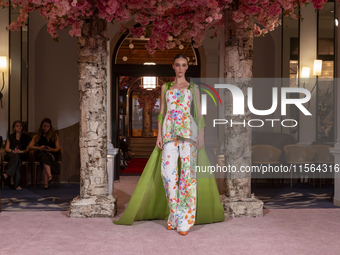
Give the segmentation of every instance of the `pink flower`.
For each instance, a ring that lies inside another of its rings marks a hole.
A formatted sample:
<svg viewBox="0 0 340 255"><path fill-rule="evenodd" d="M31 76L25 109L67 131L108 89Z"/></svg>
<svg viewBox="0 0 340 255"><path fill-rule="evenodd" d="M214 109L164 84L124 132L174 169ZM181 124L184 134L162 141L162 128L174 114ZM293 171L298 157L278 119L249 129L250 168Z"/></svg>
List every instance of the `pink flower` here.
<svg viewBox="0 0 340 255"><path fill-rule="evenodd" d="M206 20L206 22L210 23L214 20L213 19L212 17L208 17Z"/></svg>
<svg viewBox="0 0 340 255"><path fill-rule="evenodd" d="M295 20L299 19L298 18L296 14L292 14L290 17Z"/></svg>
<svg viewBox="0 0 340 255"><path fill-rule="evenodd" d="M262 32L260 28L255 24L254 25L254 32L255 36L257 36L261 35Z"/></svg>
<svg viewBox="0 0 340 255"><path fill-rule="evenodd" d="M82 23L96 12L99 18L108 22L117 22L122 23L129 20L133 16L134 22L142 24L140 28L127 28L134 37L139 37L146 34L146 24L149 40L145 47L150 54L154 54L157 49L171 49L185 41L194 41L194 47L199 47L206 36L206 31L212 27L214 36L218 29L224 25L223 15L233 1L229 0L194 0L190 1L182 0L151 0L147 1L133 0L126 1L120 0L103 0L99 1L81 0L12 0L12 7L20 7L20 14L16 21L11 23L8 28L12 30L18 30L27 23L28 13L36 10L48 20L47 30L53 38L58 39L57 31L71 26L70 35L77 37L81 36ZM250 16L253 16L264 29L254 27L254 35L259 36L267 33L281 24L280 14L283 10L284 15L290 15L293 19L297 19L294 10L307 4L308 0L293 1L289 0L241 0L237 10L232 12L232 19L239 24L239 28L248 28ZM315 9L322 9L327 0L310 0ZM9 1L0 0L0 7L9 7ZM155 102L155 97L151 96L150 104L153 108ZM173 37L172 41L167 40L169 36Z"/></svg>

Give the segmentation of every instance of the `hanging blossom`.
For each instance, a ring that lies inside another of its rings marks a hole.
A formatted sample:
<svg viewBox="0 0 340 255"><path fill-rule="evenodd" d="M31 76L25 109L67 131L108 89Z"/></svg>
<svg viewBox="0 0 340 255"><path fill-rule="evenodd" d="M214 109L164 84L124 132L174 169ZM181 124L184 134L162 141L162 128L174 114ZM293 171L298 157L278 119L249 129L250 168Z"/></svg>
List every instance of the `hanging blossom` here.
<svg viewBox="0 0 340 255"><path fill-rule="evenodd" d="M17 20L11 23L8 27L11 30L19 30L21 26L24 26L27 20L29 13L33 11L39 11L41 15L45 17L47 21L47 30L56 41L59 37L57 31L69 27L73 28L69 32L71 36L79 37L81 34L81 30L84 22L97 12L99 18L107 20L108 22L129 20L131 17L131 13L126 8L124 1L110 0L56 0L13 0L9 3L8 1L0 0L0 6L5 7L9 7L10 5L14 8L20 8L20 14Z"/></svg>
<svg viewBox="0 0 340 255"><path fill-rule="evenodd" d="M224 11L231 7L234 11L232 17L235 22L240 23L240 27L254 30L255 36L262 36L281 24L280 15L289 16L295 19L299 18L293 13L294 9L302 7L308 4L308 0L189 0L72 0L11 0L11 6L20 8L20 14L17 20L11 23L8 28L12 30L19 30L20 26L25 25L29 13L36 10L47 19L47 30L56 41L58 37L57 31L71 26L70 35L80 37L83 23L93 15L97 14L99 18L111 22L120 22L127 21L132 17L142 27L134 28L126 28L121 23L121 29L128 29L134 37L146 37L150 38L146 47L151 54L158 49L162 50L174 48L184 42L194 42L194 47L199 47L206 36L207 29L214 29L213 36L217 36L217 29L224 24ZM315 9L322 9L327 0L310 0ZM253 16L262 27L262 29L255 24L253 28L249 28L249 18ZM9 2L5 0L0 0L0 6L9 7Z"/></svg>
<svg viewBox="0 0 340 255"><path fill-rule="evenodd" d="M134 85L132 85L132 89L138 96L139 107L141 108L145 107L146 104L149 104L150 108L149 106L150 111L152 111L156 105L157 99L159 96L161 91L161 87L159 86L154 89L150 90L145 89L140 86L140 83L134 83Z"/></svg>
<svg viewBox="0 0 340 255"><path fill-rule="evenodd" d="M277 26L281 25L280 14L284 16L289 16L293 19L298 19L298 16L294 12L295 9L302 7L308 4L308 0L239 0L237 10L233 12L233 20L240 23L240 27L248 28L249 19L252 15L258 23L263 27L262 29L254 23L254 35L258 37L267 33L274 30ZM312 3L315 9L322 9L324 5L327 0L311 0L310 2Z"/></svg>
<svg viewBox="0 0 340 255"><path fill-rule="evenodd" d="M129 76L120 76L119 83L119 89L122 90L126 89L132 85L130 84L134 84L138 79L137 77Z"/></svg>
<svg viewBox="0 0 340 255"><path fill-rule="evenodd" d="M146 47L151 55L157 49L161 50L174 48L184 42L194 42L194 47L200 46L206 36L207 29L211 28L215 28L214 34L216 35L216 30L218 26L223 25L223 11L228 7L232 0L223 1L219 0L197 0L193 1L179 0L167 0L165 1L147 1L140 5L129 5L132 1L128 2L129 9L134 17L135 21L142 26L138 28L130 29L130 33L135 37L140 37L142 36L150 38Z"/></svg>

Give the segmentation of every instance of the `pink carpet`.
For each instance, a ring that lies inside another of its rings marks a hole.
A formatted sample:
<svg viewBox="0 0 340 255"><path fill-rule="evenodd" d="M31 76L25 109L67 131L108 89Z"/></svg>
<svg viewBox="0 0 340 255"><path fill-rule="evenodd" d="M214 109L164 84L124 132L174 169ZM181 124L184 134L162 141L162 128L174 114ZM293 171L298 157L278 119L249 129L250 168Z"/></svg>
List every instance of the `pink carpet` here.
<svg viewBox="0 0 340 255"><path fill-rule="evenodd" d="M67 218L67 212L0 212L0 254L32 254L36 255L43 254L155 254L247 254L255 255L274 254L300 255L305 254L339 254L340 246L338 239L340 235L340 209L272 209L264 211L264 218L227 218L225 222L205 225L198 225L193 227L187 236L180 236L177 232L166 230L166 222L161 220L155 221L138 222L131 226L118 226L111 223L111 219L100 218L88 219Z"/></svg>

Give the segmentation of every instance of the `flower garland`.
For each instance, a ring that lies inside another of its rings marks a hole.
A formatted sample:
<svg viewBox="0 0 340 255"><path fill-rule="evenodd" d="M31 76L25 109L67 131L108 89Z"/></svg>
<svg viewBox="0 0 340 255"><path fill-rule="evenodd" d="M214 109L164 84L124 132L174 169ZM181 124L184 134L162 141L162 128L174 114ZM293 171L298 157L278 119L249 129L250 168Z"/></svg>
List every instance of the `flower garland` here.
<svg viewBox="0 0 340 255"><path fill-rule="evenodd" d="M76 37L80 37L83 24L94 15L109 22L121 22L126 21L133 17L134 21L143 25L137 28L126 28L121 23L121 29L128 29L133 36L145 38L146 34L150 35L146 47L150 54L154 53L156 49L170 49L180 45L182 41L194 41L194 47L199 47L206 36L207 29L214 29L212 38L217 35L217 28L223 26L224 22L223 14L226 9L233 8L233 13L232 17L234 21L240 23L240 27L254 30L255 36L262 36L281 24L280 15L289 16L294 19L298 18L293 11L308 4L308 0L196 0L192 1L184 0L14 0L10 2L6 0L0 0L0 4L3 8L11 6L20 8L20 14L17 20L13 22L7 27L11 30L19 30L20 26L24 26L30 12L37 10L47 19L47 30L55 40L59 39L57 31L71 26L70 35ZM310 0L315 9L322 9L327 0ZM249 20L253 16L262 26L263 30L254 23L254 27L249 27Z"/></svg>

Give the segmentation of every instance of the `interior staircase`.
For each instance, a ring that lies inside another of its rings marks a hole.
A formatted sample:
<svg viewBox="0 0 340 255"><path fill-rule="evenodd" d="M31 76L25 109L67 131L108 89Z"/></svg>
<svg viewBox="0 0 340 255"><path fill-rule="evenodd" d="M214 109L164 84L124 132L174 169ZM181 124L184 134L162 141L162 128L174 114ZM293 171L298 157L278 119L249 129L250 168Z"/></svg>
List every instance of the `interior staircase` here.
<svg viewBox="0 0 340 255"><path fill-rule="evenodd" d="M133 154L132 158L149 158L152 152L156 145L156 142L157 138L155 137L142 137L140 138L131 138L130 141L130 145L131 151Z"/></svg>

